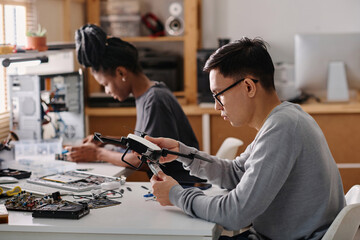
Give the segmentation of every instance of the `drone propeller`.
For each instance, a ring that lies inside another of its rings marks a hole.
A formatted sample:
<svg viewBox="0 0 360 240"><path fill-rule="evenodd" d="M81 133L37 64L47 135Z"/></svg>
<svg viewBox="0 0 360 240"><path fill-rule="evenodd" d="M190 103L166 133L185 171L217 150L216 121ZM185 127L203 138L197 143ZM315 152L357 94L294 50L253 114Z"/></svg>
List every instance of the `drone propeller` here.
<svg viewBox="0 0 360 240"><path fill-rule="evenodd" d="M135 132L140 134L141 137L146 137L144 136L149 135L145 132L143 132L129 127L125 125L124 124L123 128L127 129L135 133Z"/></svg>

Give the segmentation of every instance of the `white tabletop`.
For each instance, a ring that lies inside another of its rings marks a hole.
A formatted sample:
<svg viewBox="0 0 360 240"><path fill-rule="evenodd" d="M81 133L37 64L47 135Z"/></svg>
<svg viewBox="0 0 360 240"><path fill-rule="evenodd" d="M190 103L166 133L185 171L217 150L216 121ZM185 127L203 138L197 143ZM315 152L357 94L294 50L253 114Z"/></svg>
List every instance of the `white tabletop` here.
<svg viewBox="0 0 360 240"><path fill-rule="evenodd" d="M173 206L163 207L157 202L152 200L146 200L143 195L149 191L140 186L145 186L150 189L150 183L134 182L127 182L122 188L125 190L123 198L119 199L122 203L119 205L97 209L91 209L89 214L78 220L38 218L33 218L29 212L23 212L9 211L9 224L0 224L0 233L1 239L50 239L85 239L167 239L171 238L176 239L208 239L217 238L219 229L216 224L199 219L193 218L185 214L178 208ZM131 187L132 191L128 191L127 187Z"/></svg>
<svg viewBox="0 0 360 240"><path fill-rule="evenodd" d="M97 162L91 163L86 162L82 163L77 163L76 166L76 170L87 170L83 172L101 175L118 177L124 174L128 171L132 171L131 170L124 167L116 166L112 164L108 163L95 163Z"/></svg>

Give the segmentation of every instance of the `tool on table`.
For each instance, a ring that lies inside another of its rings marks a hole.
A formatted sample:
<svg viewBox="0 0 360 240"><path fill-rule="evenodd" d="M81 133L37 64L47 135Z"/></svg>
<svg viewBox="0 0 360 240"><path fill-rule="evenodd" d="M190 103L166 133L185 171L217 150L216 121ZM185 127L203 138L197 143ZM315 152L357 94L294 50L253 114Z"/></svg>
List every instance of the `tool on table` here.
<svg viewBox="0 0 360 240"><path fill-rule="evenodd" d="M0 197L11 197L18 194L22 192L21 188L18 186L17 186L12 189L5 192L4 192L3 188L0 187Z"/></svg>

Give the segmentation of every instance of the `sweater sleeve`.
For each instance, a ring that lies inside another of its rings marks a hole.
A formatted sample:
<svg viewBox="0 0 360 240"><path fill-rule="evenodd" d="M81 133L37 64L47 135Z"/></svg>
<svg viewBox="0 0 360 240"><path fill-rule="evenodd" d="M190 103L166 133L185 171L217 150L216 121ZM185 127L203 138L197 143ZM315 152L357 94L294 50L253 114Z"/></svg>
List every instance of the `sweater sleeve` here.
<svg viewBox="0 0 360 240"><path fill-rule="evenodd" d="M190 164L188 167L192 173L201 177L206 176L212 183L219 183L220 187L226 186L230 190L228 194L219 196L207 196L197 189L182 189L180 185L173 187L170 192L170 199L173 204L181 208L186 213L192 216L204 219L221 225L228 229L236 230L248 226L252 221L266 210L277 195L286 180L289 176L296 159L296 155L298 151L294 142L294 133L296 128L293 123L290 125L283 121L278 120L261 129L254 141L248 148L243 155L233 161L214 158L215 162L211 163L198 160L191 161L180 159L185 165ZM190 149L180 145L180 151L195 151ZM206 156L203 152L199 154Z"/></svg>
<svg viewBox="0 0 360 240"><path fill-rule="evenodd" d="M236 187L244 173L244 163L247 155L248 150L235 159L237 161L226 159L221 159L210 155L200 151L194 148L189 147L180 142L179 141L180 152L186 154L195 153L208 159L214 161L211 163L197 159L191 160L180 156L177 160L182 162L185 169L190 171L190 174L208 180L208 181L221 187L230 190ZM227 174L223 174L225 171Z"/></svg>

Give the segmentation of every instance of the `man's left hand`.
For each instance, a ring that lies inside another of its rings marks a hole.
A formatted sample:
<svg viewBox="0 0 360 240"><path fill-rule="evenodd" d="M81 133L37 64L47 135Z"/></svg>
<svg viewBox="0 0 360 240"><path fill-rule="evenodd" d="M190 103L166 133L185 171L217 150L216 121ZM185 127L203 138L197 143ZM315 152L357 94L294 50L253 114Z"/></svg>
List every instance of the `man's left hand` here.
<svg viewBox="0 0 360 240"><path fill-rule="evenodd" d="M158 176L154 175L153 176L150 181L151 181L154 196L155 196L157 201L163 206L170 206L174 205L170 202L169 195L170 189L174 186L179 184L178 182L171 177L165 174L164 172L160 171L158 174Z"/></svg>

